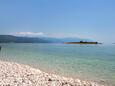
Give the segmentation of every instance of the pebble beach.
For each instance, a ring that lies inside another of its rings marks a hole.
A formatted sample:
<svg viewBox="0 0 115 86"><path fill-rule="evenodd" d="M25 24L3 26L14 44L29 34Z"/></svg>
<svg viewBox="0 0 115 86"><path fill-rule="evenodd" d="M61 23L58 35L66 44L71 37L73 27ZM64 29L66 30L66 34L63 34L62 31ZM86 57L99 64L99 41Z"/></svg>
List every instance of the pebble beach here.
<svg viewBox="0 0 115 86"><path fill-rule="evenodd" d="M62 76L51 74L46 73L38 69L36 69L26 65L20 64L13 62L8 62L0 61L0 86L103 86L105 85L101 85L95 82L89 81L83 81L79 79L77 79L67 78Z"/></svg>

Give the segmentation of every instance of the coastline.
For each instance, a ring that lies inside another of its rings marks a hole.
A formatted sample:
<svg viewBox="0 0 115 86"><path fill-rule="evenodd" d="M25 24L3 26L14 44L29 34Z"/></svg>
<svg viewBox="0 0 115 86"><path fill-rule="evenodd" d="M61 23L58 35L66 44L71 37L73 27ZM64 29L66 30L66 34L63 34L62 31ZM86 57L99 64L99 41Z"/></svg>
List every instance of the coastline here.
<svg viewBox="0 0 115 86"><path fill-rule="evenodd" d="M49 74L42 71L38 69L32 68L31 66L20 64L14 62L10 62L2 61L0 59L0 86L105 86L98 83L91 81L85 81L78 79L67 78L62 76L51 74L49 72Z"/></svg>

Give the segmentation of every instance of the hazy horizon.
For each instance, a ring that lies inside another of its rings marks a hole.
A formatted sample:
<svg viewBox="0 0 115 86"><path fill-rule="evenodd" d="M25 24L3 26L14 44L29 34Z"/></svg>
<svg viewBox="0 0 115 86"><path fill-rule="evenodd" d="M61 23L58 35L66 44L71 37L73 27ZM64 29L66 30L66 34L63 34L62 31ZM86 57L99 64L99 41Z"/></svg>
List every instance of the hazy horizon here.
<svg viewBox="0 0 115 86"><path fill-rule="evenodd" d="M0 1L0 34L6 34L24 36L34 36L56 37L71 37L86 38L97 41L107 43L115 43L114 37L115 31L115 24L114 26L115 20L115 4L114 6L115 1L113 0L98 0L94 1L90 0L56 0L58 1L50 0L33 0L35 1L27 0L18 0L20 1L13 0L9 0L11 1L3 0L5 1Z"/></svg>

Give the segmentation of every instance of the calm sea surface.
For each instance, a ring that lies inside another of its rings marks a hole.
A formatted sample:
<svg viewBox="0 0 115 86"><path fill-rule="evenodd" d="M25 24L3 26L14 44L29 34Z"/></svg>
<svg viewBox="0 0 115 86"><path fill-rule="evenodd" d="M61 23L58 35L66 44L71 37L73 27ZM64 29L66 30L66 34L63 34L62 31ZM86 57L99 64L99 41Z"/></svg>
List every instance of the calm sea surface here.
<svg viewBox="0 0 115 86"><path fill-rule="evenodd" d="M51 44L43 43L45 44L40 44L34 43L36 44L26 43L11 43L7 44L0 44L2 46L2 50L0 52L0 60L10 61L14 61L20 63L31 65L31 66L36 67L46 72L49 72L61 75L68 77L78 78L86 80L92 80L94 81L111 83L115 84L115 45L76 45L58 44Z"/></svg>

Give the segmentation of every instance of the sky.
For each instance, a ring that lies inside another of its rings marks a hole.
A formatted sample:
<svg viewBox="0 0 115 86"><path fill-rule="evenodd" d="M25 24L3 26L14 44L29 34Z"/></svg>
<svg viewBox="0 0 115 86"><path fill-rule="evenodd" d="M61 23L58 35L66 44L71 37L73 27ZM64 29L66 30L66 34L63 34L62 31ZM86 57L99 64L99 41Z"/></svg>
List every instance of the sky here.
<svg viewBox="0 0 115 86"><path fill-rule="evenodd" d="M86 38L98 41L100 42L111 43L115 42L115 0L0 0L0 34L10 34L15 35L30 36L28 35L35 36L39 36L58 37L73 37Z"/></svg>

